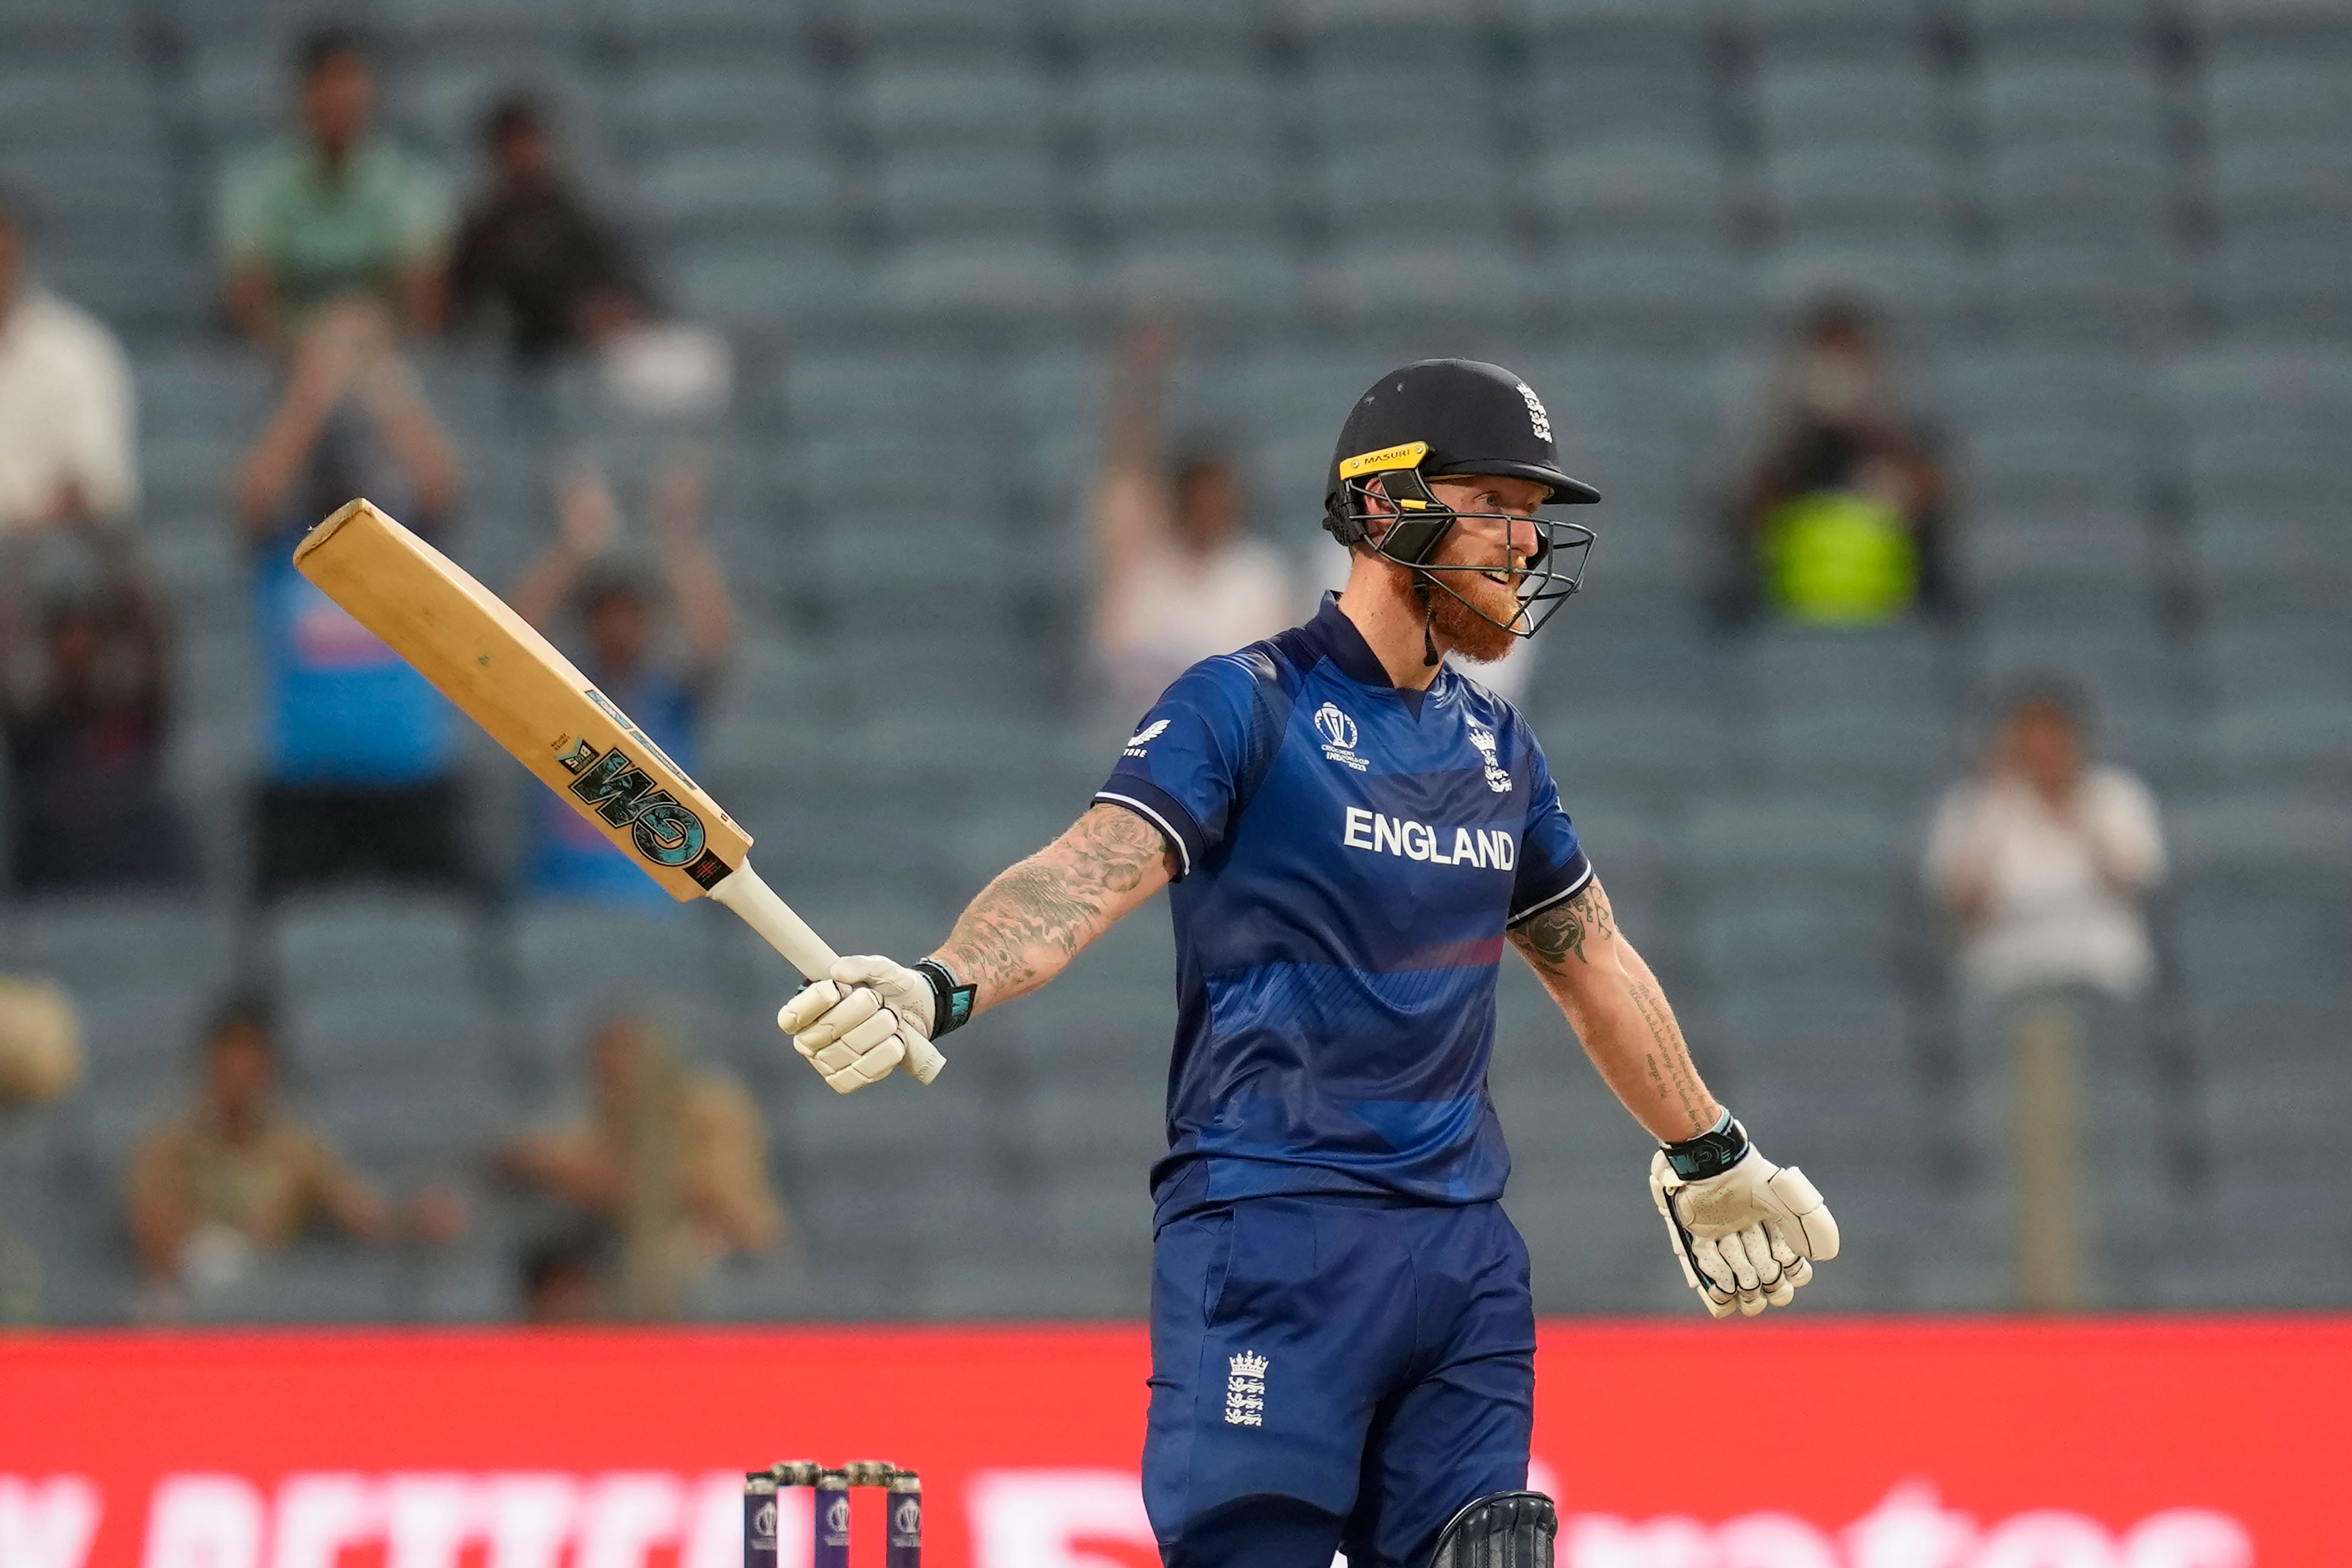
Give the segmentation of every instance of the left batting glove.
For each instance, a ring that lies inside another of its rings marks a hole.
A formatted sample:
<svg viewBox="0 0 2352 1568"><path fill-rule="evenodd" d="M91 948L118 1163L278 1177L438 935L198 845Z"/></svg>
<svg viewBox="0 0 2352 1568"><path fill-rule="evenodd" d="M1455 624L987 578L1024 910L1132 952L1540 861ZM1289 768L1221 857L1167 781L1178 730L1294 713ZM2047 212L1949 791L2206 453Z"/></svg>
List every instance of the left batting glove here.
<svg viewBox="0 0 2352 1568"><path fill-rule="evenodd" d="M910 967L877 954L837 958L825 978L813 982L779 1009L777 1024L835 1092L845 1094L879 1080L901 1066L922 1083L930 1084L946 1063L931 1040L965 1022L970 1016L973 987L958 984L944 965L929 959Z"/></svg>
<svg viewBox="0 0 2352 1568"><path fill-rule="evenodd" d="M1839 1228L1818 1191L1797 1167L1778 1168L1762 1156L1727 1110L1715 1129L1696 1138L1662 1147L1652 1158L1650 1187L1685 1279L1714 1318L1760 1314L1769 1306L1789 1306L1796 1289L1811 1279L1811 1263L1834 1259L1839 1249Z"/></svg>

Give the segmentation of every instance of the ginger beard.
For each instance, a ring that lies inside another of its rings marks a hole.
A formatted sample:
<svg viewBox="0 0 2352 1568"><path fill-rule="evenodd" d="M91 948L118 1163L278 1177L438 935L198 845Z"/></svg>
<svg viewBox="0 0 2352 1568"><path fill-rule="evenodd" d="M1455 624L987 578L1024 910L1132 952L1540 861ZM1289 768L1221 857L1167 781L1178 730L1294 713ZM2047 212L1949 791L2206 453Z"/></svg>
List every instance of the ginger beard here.
<svg viewBox="0 0 2352 1568"><path fill-rule="evenodd" d="M1520 638L1513 628L1525 624L1525 612L1517 590L1519 578L1501 574L1525 564L1525 557L1498 540L1480 541L1458 526L1450 531L1431 565L1444 567L1492 567L1496 571L1451 570L1432 573L1423 589L1433 633L1463 657L1477 663L1491 663L1506 656Z"/></svg>

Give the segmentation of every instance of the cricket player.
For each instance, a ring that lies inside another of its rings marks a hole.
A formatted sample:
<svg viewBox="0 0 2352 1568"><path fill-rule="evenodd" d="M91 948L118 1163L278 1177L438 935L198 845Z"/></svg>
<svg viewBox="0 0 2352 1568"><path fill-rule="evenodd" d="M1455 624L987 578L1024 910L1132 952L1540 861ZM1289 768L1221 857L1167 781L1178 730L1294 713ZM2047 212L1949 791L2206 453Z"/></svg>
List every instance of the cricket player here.
<svg viewBox="0 0 2352 1568"><path fill-rule="evenodd" d="M1838 1247L1835 1224L1802 1173L1769 1164L1704 1084L1655 977L1622 932L1525 720L1444 658L1496 659L1574 593L1593 533L1538 510L1600 497L1558 467L1549 416L1533 390L1500 366L1439 359L1383 375L1347 417L1328 478L1325 527L1353 556L1346 584L1307 624L1192 668L1143 718L1090 807L1061 838L992 881L929 958L847 957L782 1008L779 1026L836 1089L886 1077L908 1048L1045 984L1117 919L1171 885L1181 1012L1170 1081L1168 1155L1157 1164L1151 1396L1144 1468L1145 1498L1166 1564L1327 1568L1337 1548L1358 1568L1548 1562L1552 1505L1528 1492L1535 1333L1527 1249L1498 1205L1510 1164L1486 1086L1498 961L1506 941L1534 968L1611 1089L1659 1142L1651 1186L1686 1278L1716 1317L1783 1304Z"/></svg>

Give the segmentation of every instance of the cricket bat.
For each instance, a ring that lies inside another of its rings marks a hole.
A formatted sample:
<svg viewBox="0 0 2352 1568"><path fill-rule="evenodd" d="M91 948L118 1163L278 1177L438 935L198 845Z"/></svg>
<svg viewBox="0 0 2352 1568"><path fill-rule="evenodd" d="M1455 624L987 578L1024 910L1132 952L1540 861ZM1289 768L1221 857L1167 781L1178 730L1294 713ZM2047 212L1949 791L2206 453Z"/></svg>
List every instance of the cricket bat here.
<svg viewBox="0 0 2352 1568"><path fill-rule="evenodd" d="M455 563L366 500L354 500L310 531L294 552L294 565L330 598L407 661L678 901L708 896L734 912L807 979L824 979L837 955L762 879L747 858L753 838L537 631ZM927 1041L905 1066L921 1083L930 1083L946 1062Z"/></svg>

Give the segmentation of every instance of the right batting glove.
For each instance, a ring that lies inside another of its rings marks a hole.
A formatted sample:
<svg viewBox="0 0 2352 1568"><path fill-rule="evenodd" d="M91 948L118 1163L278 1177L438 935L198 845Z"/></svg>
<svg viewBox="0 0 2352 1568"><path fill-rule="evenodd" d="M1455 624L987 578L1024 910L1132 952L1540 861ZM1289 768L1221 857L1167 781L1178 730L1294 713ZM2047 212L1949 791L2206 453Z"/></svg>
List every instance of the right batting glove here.
<svg viewBox="0 0 2352 1568"><path fill-rule="evenodd" d="M945 966L929 959L913 968L876 954L837 958L826 977L812 983L780 1008L777 1026L791 1037L793 1046L838 1093L845 1094L881 1079L900 1066L924 1084L931 1083L946 1062L931 1040L965 1022L971 1012L972 987L957 984Z"/></svg>
<svg viewBox="0 0 2352 1568"><path fill-rule="evenodd" d="M1727 1110L1716 1128L1696 1138L1662 1147L1652 1158L1650 1186L1686 1280L1714 1317L1760 1314L1769 1306L1789 1306L1796 1289L1811 1280L1812 1262L1834 1259L1839 1248L1839 1228L1818 1191L1797 1167L1778 1168L1764 1158Z"/></svg>

